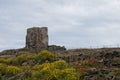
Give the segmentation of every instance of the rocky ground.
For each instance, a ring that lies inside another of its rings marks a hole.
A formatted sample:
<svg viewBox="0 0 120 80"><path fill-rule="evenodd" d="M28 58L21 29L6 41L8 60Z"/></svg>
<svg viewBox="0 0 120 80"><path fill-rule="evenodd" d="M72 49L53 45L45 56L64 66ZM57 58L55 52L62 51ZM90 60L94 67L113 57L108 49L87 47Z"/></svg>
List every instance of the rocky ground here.
<svg viewBox="0 0 120 80"><path fill-rule="evenodd" d="M76 68L76 65L79 71L82 67L84 72L83 74L84 74L82 78L82 80L120 80L120 49L118 48L104 48L100 49L83 49L69 50L64 57L61 58L63 59L70 63L70 64L73 63L72 65L75 65Z"/></svg>
<svg viewBox="0 0 120 80"><path fill-rule="evenodd" d="M99 49L76 49L70 50L58 51L60 50L56 51L52 51L56 56L55 61L62 59L66 61L66 62L70 64L70 66L74 67L75 68L77 73L80 75L81 75L79 79L80 80L120 80L120 49L118 48L103 48ZM10 54L9 51L3 51L0 56L1 57L5 58L12 57L17 57L19 55L24 53L25 54L29 54L30 52L26 50L22 50L22 49L18 51L18 50L15 51L13 50L12 49ZM34 65L39 63L34 60L29 60L24 62L20 65L24 66L29 65L27 64ZM32 54L34 54L33 52ZM41 64L40 62L39 64Z"/></svg>

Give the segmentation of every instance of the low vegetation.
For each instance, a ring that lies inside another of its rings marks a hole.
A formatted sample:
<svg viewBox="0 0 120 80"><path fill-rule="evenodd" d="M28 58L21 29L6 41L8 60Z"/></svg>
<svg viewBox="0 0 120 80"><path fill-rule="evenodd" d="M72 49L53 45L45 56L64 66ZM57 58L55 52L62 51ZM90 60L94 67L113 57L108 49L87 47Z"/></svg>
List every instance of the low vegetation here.
<svg viewBox="0 0 120 80"><path fill-rule="evenodd" d="M100 64L97 60L92 59L82 60L77 62L69 63L64 60L56 58L58 57L56 56L50 52L46 50L43 51L37 54L30 54L32 55L25 54L20 55L15 58L8 58L6 59L0 58L0 80L107 80L109 79L108 75L111 75L112 79L113 80L120 80L119 75L120 77L120 69L116 67L114 71L114 69L109 67L109 69L102 66L104 65ZM90 75L92 78L92 79L89 77ZM105 76L106 75L108 76Z"/></svg>
<svg viewBox="0 0 120 80"><path fill-rule="evenodd" d="M20 80L18 79L27 80L77 80L77 76L75 68L69 66L69 65L66 61L62 60L59 60L55 61L55 55L50 52L46 50L44 51L43 51L37 54L29 55L21 55L15 58L10 58L6 59L0 58L0 80Z"/></svg>

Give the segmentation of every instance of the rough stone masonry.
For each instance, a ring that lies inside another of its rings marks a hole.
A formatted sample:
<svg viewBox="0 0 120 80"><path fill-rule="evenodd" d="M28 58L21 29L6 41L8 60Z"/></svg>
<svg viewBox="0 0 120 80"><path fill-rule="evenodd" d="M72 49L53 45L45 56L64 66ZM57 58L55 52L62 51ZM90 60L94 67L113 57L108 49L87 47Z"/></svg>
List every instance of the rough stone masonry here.
<svg viewBox="0 0 120 80"><path fill-rule="evenodd" d="M28 29L27 30L26 43L26 48L30 50L32 52L39 52L40 51L48 48L48 28L46 27L33 27Z"/></svg>

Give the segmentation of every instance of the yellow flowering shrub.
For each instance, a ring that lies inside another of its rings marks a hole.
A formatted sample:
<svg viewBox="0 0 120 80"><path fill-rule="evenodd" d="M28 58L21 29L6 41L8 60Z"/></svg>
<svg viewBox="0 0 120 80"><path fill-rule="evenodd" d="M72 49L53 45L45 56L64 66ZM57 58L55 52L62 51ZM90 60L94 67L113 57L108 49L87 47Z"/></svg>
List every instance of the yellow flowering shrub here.
<svg viewBox="0 0 120 80"><path fill-rule="evenodd" d="M6 74L9 75L15 75L21 72L22 71L19 67L15 66L8 66L6 69Z"/></svg>
<svg viewBox="0 0 120 80"><path fill-rule="evenodd" d="M56 61L53 63L51 64L54 65L54 68L59 69L63 69L68 67L68 66L67 62L63 60L58 60L60 61Z"/></svg>
<svg viewBox="0 0 120 80"><path fill-rule="evenodd" d="M55 75L57 80L77 80L76 73L74 68L65 68L67 69L59 70Z"/></svg>
<svg viewBox="0 0 120 80"><path fill-rule="evenodd" d="M63 60L58 60L60 61L56 61L52 63L45 63L41 65L36 65L31 69L35 71L32 72L32 78L30 79L35 78L42 80L77 80L75 69L73 68L68 67L68 64Z"/></svg>
<svg viewBox="0 0 120 80"><path fill-rule="evenodd" d="M45 61L46 60L50 61L54 60L55 56L55 55L50 52L46 50L45 50L41 52L36 55L35 59L38 60Z"/></svg>

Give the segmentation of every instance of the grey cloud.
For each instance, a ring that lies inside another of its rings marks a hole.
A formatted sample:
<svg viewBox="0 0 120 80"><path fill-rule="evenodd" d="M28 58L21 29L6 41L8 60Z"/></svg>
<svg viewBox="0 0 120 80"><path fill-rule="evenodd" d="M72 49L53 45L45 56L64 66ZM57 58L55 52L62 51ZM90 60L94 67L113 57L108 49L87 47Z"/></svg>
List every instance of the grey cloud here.
<svg viewBox="0 0 120 80"><path fill-rule="evenodd" d="M118 0L68 0L18 0L1 0L0 3L0 30L0 50L11 48L15 48L22 47L24 46L25 42L26 29L33 26L48 26L49 30L50 42L50 44L55 44L64 45L68 48L78 48L83 47L98 46L102 47L104 45L113 45L120 44L119 40L119 36L120 32L119 33L120 26L119 28L120 22L119 16L120 10L120 1Z"/></svg>

